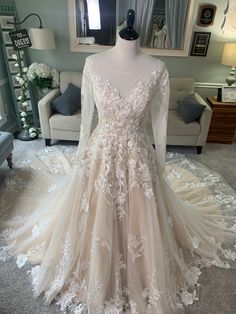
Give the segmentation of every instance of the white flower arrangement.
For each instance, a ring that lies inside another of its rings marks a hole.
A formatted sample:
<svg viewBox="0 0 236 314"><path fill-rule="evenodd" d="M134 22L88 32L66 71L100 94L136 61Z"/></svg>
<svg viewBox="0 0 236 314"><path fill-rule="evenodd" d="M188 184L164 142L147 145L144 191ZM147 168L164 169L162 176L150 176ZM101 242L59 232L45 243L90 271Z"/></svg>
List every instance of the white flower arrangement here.
<svg viewBox="0 0 236 314"><path fill-rule="evenodd" d="M47 89L51 89L59 87L59 73L55 68L51 68L45 64L41 63L32 63L29 67L28 71L27 72L27 79L36 85L42 90Z"/></svg>

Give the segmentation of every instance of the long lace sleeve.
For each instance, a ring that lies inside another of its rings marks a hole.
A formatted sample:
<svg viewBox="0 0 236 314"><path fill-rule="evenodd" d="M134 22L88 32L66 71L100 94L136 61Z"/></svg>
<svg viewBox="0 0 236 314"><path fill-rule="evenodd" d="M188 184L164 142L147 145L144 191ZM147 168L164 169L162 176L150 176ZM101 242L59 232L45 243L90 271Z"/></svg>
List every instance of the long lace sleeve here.
<svg viewBox="0 0 236 314"><path fill-rule="evenodd" d="M84 67L82 79L81 94L81 121L80 132L79 145L77 151L78 162L79 161L80 161L83 155L83 153L87 144L87 142L90 136L93 116L94 110L94 100L92 84L91 80L89 64L88 59L86 59L85 65Z"/></svg>
<svg viewBox="0 0 236 314"><path fill-rule="evenodd" d="M168 72L165 66L164 66L159 79L158 86L154 95L151 105L151 110L152 126L155 144L157 161L158 169L162 174L165 170L165 159L166 147L167 125L168 114L169 102L169 77Z"/></svg>

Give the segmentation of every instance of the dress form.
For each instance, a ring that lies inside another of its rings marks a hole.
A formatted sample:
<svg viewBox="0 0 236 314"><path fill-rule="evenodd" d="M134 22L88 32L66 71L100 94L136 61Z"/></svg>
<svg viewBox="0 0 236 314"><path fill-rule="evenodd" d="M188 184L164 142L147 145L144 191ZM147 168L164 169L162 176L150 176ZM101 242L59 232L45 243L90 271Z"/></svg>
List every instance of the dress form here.
<svg viewBox="0 0 236 314"><path fill-rule="evenodd" d="M109 80L119 89L120 93L123 97L127 97L134 86L140 80L144 82L148 77L153 70L157 62L157 60L150 56L142 52L139 45L139 39L131 40L131 41L123 39L118 35L118 39L116 43L115 47L98 55L102 62L104 66L99 69L99 74L105 77L109 77Z"/></svg>
<svg viewBox="0 0 236 314"><path fill-rule="evenodd" d="M135 15L135 11L131 9L127 11L127 26L125 28L121 29L119 33L120 37L126 40L134 40L140 37L139 36L139 35L133 27L134 25Z"/></svg>
<svg viewBox="0 0 236 314"><path fill-rule="evenodd" d="M128 97L131 93L132 90L138 82L144 83L150 76L150 74L157 65L157 62L160 62L160 67L163 63L144 53L140 48L139 35L133 27L135 18L135 12L131 8L127 13L127 27L120 30L115 47L95 56L94 57L94 63L96 63L95 67L100 76L109 80L119 91L120 95L124 98Z"/></svg>

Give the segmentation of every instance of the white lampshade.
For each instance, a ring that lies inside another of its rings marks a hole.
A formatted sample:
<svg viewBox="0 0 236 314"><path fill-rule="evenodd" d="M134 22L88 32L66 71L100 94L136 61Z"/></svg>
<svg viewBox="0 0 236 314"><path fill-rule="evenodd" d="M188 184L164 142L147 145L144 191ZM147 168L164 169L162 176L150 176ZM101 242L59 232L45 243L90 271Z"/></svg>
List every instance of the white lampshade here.
<svg viewBox="0 0 236 314"><path fill-rule="evenodd" d="M223 54L222 56L221 63L225 65L236 66L236 43L225 43L224 46Z"/></svg>
<svg viewBox="0 0 236 314"><path fill-rule="evenodd" d="M55 44L54 33L52 30L45 28L30 28L29 31L29 36L32 44L31 48L38 49L46 50L50 50L55 49Z"/></svg>

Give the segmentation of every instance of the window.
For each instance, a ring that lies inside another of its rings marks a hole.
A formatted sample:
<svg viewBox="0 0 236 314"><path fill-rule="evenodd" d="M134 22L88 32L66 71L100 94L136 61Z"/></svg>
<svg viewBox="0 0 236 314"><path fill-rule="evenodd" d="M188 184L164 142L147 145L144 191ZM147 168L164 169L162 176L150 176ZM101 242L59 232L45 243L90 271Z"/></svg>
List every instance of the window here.
<svg viewBox="0 0 236 314"><path fill-rule="evenodd" d="M100 30L101 28L101 20L100 13L99 0L87 0L88 19L89 27L90 30Z"/></svg>

